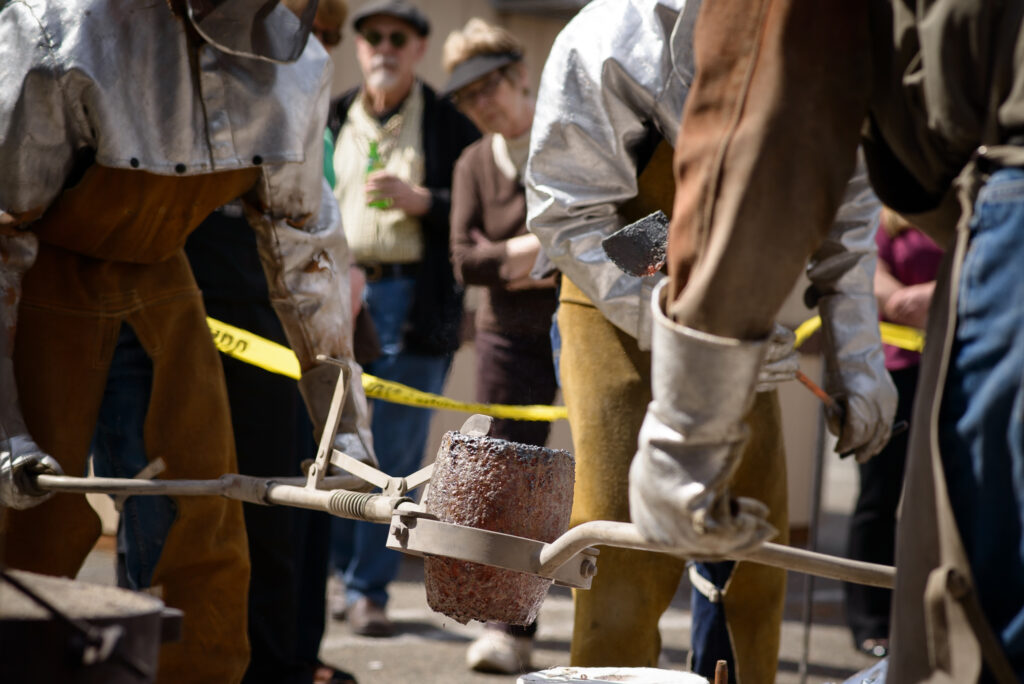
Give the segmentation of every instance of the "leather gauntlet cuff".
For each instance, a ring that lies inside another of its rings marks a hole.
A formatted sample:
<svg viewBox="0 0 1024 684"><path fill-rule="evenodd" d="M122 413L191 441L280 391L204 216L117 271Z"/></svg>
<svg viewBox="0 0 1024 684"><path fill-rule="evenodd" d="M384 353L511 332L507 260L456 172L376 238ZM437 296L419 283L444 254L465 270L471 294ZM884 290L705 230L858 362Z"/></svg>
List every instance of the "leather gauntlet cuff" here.
<svg viewBox="0 0 1024 684"><path fill-rule="evenodd" d="M648 539L674 546L697 557L713 557L759 544L775 532L765 520L767 509L757 501L731 498L727 487L739 462L747 431L743 421L753 402L754 392L768 341L744 341L712 335L674 323L663 313L659 295L665 286L661 284L653 297L652 400L641 429L638 450L630 470L630 509L632 519Z"/></svg>

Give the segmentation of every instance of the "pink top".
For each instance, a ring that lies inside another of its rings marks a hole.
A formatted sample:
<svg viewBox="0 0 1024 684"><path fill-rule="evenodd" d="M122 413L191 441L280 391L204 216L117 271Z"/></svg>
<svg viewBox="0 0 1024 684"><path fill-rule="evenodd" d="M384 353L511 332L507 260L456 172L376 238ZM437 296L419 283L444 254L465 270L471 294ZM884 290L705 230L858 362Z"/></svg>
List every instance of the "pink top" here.
<svg viewBox="0 0 1024 684"><path fill-rule="evenodd" d="M891 238L881 225L876 235L879 260L887 264L893 276L904 285L913 285L928 282L935 279L943 256L943 250L925 234L914 228L907 229ZM919 362L921 354L889 345L884 345L887 370L897 370L915 365Z"/></svg>

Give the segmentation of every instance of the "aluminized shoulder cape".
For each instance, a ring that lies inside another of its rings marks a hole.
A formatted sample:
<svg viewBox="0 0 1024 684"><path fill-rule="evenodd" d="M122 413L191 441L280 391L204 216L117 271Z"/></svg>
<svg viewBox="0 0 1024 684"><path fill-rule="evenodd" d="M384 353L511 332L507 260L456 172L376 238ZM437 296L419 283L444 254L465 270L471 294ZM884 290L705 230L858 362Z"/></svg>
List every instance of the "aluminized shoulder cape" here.
<svg viewBox="0 0 1024 684"><path fill-rule="evenodd" d="M139 169L159 174L194 174L303 160L309 127L321 114L316 107L329 68L326 54L314 40L295 63L283 65L227 54L206 43L190 54L183 19L173 15L165 2L140 3L135 0L11 0L0 13L0 180L0 208L13 214L47 206L61 189L77 150L94 149L96 163L115 168Z"/></svg>
<svg viewBox="0 0 1024 684"><path fill-rule="evenodd" d="M319 42L311 40L297 61L285 65L227 54L208 44L189 46L182 18L173 15L165 2L140 3L135 0L12 0L0 12L0 315L5 330L12 336L21 276L34 260L34 236L9 228L40 214L59 195L77 158L87 149L95 154L95 164L168 175L200 174L257 166L263 167L262 179L246 199L248 218L255 230L272 300L304 374L315 366L317 353L348 360L359 378L351 347L351 316L348 292L349 255L334 197L323 179L323 137L329 101L331 65ZM352 393L361 411L365 403L360 382L353 382ZM322 384L329 402L330 383Z"/></svg>
<svg viewBox="0 0 1024 684"><path fill-rule="evenodd" d="M650 294L660 275L641 279L625 274L605 258L600 239L624 225L618 207L637 194L637 156L652 124L665 139L674 143L684 102L693 78L692 31L699 3L680 0L596 0L584 8L558 35L543 71L531 137L531 151L526 173L529 229L537 235L549 259L584 292L613 324L638 339L643 349L650 346Z"/></svg>

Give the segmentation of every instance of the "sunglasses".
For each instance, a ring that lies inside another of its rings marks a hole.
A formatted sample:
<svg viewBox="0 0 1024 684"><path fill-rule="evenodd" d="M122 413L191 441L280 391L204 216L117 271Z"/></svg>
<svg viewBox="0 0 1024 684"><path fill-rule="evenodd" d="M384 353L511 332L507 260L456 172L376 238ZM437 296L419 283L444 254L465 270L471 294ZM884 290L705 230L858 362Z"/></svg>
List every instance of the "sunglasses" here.
<svg viewBox="0 0 1024 684"><path fill-rule="evenodd" d="M322 43L324 47L329 49L337 46L342 41L342 33L340 28L324 28L314 25L310 32Z"/></svg>
<svg viewBox="0 0 1024 684"><path fill-rule="evenodd" d="M493 72L485 78L481 79L474 83L457 91L451 95L451 100L456 107L464 109L473 107L480 98L488 97L494 94L501 82L506 76L504 69L500 69Z"/></svg>
<svg viewBox="0 0 1024 684"><path fill-rule="evenodd" d="M401 49L409 42L409 34L401 31L394 31L386 35L377 30L370 29L361 33L363 39L372 47L377 47L386 39L390 42L391 46L396 49Z"/></svg>

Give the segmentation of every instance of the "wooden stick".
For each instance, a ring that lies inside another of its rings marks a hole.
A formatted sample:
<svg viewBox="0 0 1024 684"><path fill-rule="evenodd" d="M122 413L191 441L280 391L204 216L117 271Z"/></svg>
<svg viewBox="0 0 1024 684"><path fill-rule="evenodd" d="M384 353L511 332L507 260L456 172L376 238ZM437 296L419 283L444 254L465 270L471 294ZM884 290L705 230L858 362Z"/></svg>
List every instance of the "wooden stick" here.
<svg viewBox="0 0 1024 684"><path fill-rule="evenodd" d="M718 660L716 664L714 679L714 684L728 684L728 666L726 660Z"/></svg>

